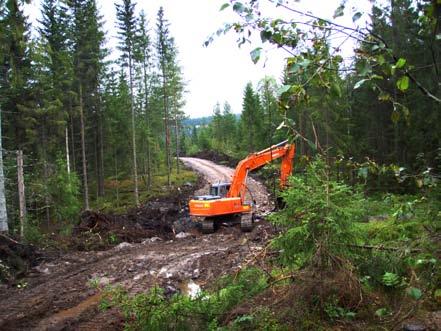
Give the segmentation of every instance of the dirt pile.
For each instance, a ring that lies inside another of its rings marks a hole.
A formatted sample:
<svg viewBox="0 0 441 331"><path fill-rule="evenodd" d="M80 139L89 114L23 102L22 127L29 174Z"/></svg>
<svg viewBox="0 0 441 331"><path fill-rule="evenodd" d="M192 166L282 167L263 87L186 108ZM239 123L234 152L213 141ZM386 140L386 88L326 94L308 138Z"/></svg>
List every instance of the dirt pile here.
<svg viewBox="0 0 441 331"><path fill-rule="evenodd" d="M21 243L0 233L0 283L6 283L13 284L18 277L25 275L27 271L38 263L39 254L34 246L27 244Z"/></svg>
<svg viewBox="0 0 441 331"><path fill-rule="evenodd" d="M176 233L187 230L194 226L190 221L188 215L187 205L189 197L197 186L188 184L183 187L175 190L169 195L148 202L136 209L129 210L127 214L118 215L101 213L94 211L87 211L82 214L80 218L80 223L73 229L72 244L73 248L80 250L100 250L107 249L122 242L137 243L141 242L147 238L158 237L165 240L172 239Z"/></svg>

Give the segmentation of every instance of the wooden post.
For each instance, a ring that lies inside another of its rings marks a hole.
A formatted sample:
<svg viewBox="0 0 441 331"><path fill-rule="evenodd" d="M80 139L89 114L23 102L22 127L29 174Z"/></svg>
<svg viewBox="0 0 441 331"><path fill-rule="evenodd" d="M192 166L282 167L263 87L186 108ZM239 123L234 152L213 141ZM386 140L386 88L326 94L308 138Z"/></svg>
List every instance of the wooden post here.
<svg viewBox="0 0 441 331"><path fill-rule="evenodd" d="M25 190L24 178L23 167L23 151L18 149L17 154L17 169L18 185L19 207L20 232L20 237L23 238L24 236L24 229L26 213Z"/></svg>

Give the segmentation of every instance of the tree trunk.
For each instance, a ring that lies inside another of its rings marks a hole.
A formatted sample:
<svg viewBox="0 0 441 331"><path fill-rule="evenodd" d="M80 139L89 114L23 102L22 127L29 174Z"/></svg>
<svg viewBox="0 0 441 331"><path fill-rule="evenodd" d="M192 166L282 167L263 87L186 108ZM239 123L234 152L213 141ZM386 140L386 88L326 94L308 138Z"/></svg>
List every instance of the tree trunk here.
<svg viewBox="0 0 441 331"><path fill-rule="evenodd" d="M70 176L71 171L70 164L69 147L69 142L68 127L66 123L65 134L65 142L66 158L67 172Z"/></svg>
<svg viewBox="0 0 441 331"><path fill-rule="evenodd" d="M85 210L89 210L89 195L88 190L87 167L86 150L85 141L85 128L84 121L83 100L82 89L82 85L81 82L79 86L80 108L80 121L81 141L82 159L83 181L83 190L84 208Z"/></svg>
<svg viewBox="0 0 441 331"><path fill-rule="evenodd" d="M18 186L19 208L20 231L20 237L24 239L24 233L26 213L25 190L23 167L23 152L24 151L21 150L17 151L17 178Z"/></svg>
<svg viewBox="0 0 441 331"><path fill-rule="evenodd" d="M138 178L137 164L136 147L136 138L135 123L135 119L134 96L133 89L132 56L130 51L129 53L129 74L130 84L131 106L131 113L132 135L132 140L133 162L134 185L134 190L135 200L136 206L139 206L139 201Z"/></svg>
<svg viewBox="0 0 441 331"><path fill-rule="evenodd" d="M162 65L163 81L163 97L164 117L165 139L166 146L166 151L167 173L167 183L170 188L171 185L171 180L170 176L171 172L170 148L170 138L168 120L168 106L167 102L166 83L166 79L165 64Z"/></svg>
<svg viewBox="0 0 441 331"><path fill-rule="evenodd" d="M147 188L149 189L151 186L151 167L150 140L150 127L149 104L149 94L147 78L147 65L144 61L143 66L144 83L145 95L145 116L147 129L146 146L147 178ZM144 51L144 59L146 59L146 54Z"/></svg>
<svg viewBox="0 0 441 331"><path fill-rule="evenodd" d="M176 144L176 166L177 174L181 173L180 172L179 163L179 155L180 157L179 148L179 127L178 122L177 115L175 115L175 126Z"/></svg>
<svg viewBox="0 0 441 331"><path fill-rule="evenodd" d="M1 116L1 108L0 110L0 232L8 232L8 226L7 211L5 193L5 181L3 167L3 154L2 145Z"/></svg>
<svg viewBox="0 0 441 331"><path fill-rule="evenodd" d="M71 140L71 144L72 150L71 148L72 158L72 169L75 171L77 171L76 160L76 156L75 141L74 124L74 120L73 115L71 115L70 120L71 120L70 127Z"/></svg>
<svg viewBox="0 0 441 331"><path fill-rule="evenodd" d="M49 229L50 221L50 208L49 210L50 200L48 194L48 189L49 173L48 168L47 153L46 146L48 146L47 138L46 133L46 118L43 118L42 125L42 145L41 143L43 162L43 176L44 184L46 188L46 192L44 194L44 199L45 203L44 210L45 208L46 221L48 229Z"/></svg>
<svg viewBox="0 0 441 331"><path fill-rule="evenodd" d="M103 144L104 146L103 137L103 125L102 120L103 122L101 107L101 100L99 101L98 110L98 122L98 134L97 132L98 138L98 163L97 167L98 171L98 195L99 197L103 197L105 193L104 188L104 149Z"/></svg>

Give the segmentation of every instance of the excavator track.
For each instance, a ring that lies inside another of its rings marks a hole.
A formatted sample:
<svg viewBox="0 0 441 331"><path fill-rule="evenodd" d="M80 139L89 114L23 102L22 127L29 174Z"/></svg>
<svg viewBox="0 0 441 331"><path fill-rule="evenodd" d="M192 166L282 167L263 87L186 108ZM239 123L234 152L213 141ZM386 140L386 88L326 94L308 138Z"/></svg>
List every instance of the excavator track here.
<svg viewBox="0 0 441 331"><path fill-rule="evenodd" d="M206 234L213 233L214 233L214 221L211 219L205 219L201 221L202 227L202 233Z"/></svg>
<svg viewBox="0 0 441 331"><path fill-rule="evenodd" d="M248 232L252 231L253 227L253 214L251 213L245 213L247 214L242 214L241 220L240 225L241 223L241 228L242 232Z"/></svg>

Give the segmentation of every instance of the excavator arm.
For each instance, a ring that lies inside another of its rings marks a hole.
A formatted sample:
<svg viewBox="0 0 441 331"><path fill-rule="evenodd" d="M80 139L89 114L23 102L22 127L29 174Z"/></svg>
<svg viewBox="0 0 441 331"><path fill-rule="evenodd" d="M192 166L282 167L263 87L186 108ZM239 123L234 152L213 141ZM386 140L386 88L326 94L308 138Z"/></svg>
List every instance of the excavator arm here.
<svg viewBox="0 0 441 331"><path fill-rule="evenodd" d="M231 185L227 195L228 198L240 197L242 202L245 195L246 185L245 185L248 172L261 167L269 163L278 158L282 158L280 181L280 186L283 188L286 184L288 176L292 173L293 162L292 162L295 155L295 144L288 144L286 140L282 142L256 153L251 154L237 165L235 172L233 176Z"/></svg>

